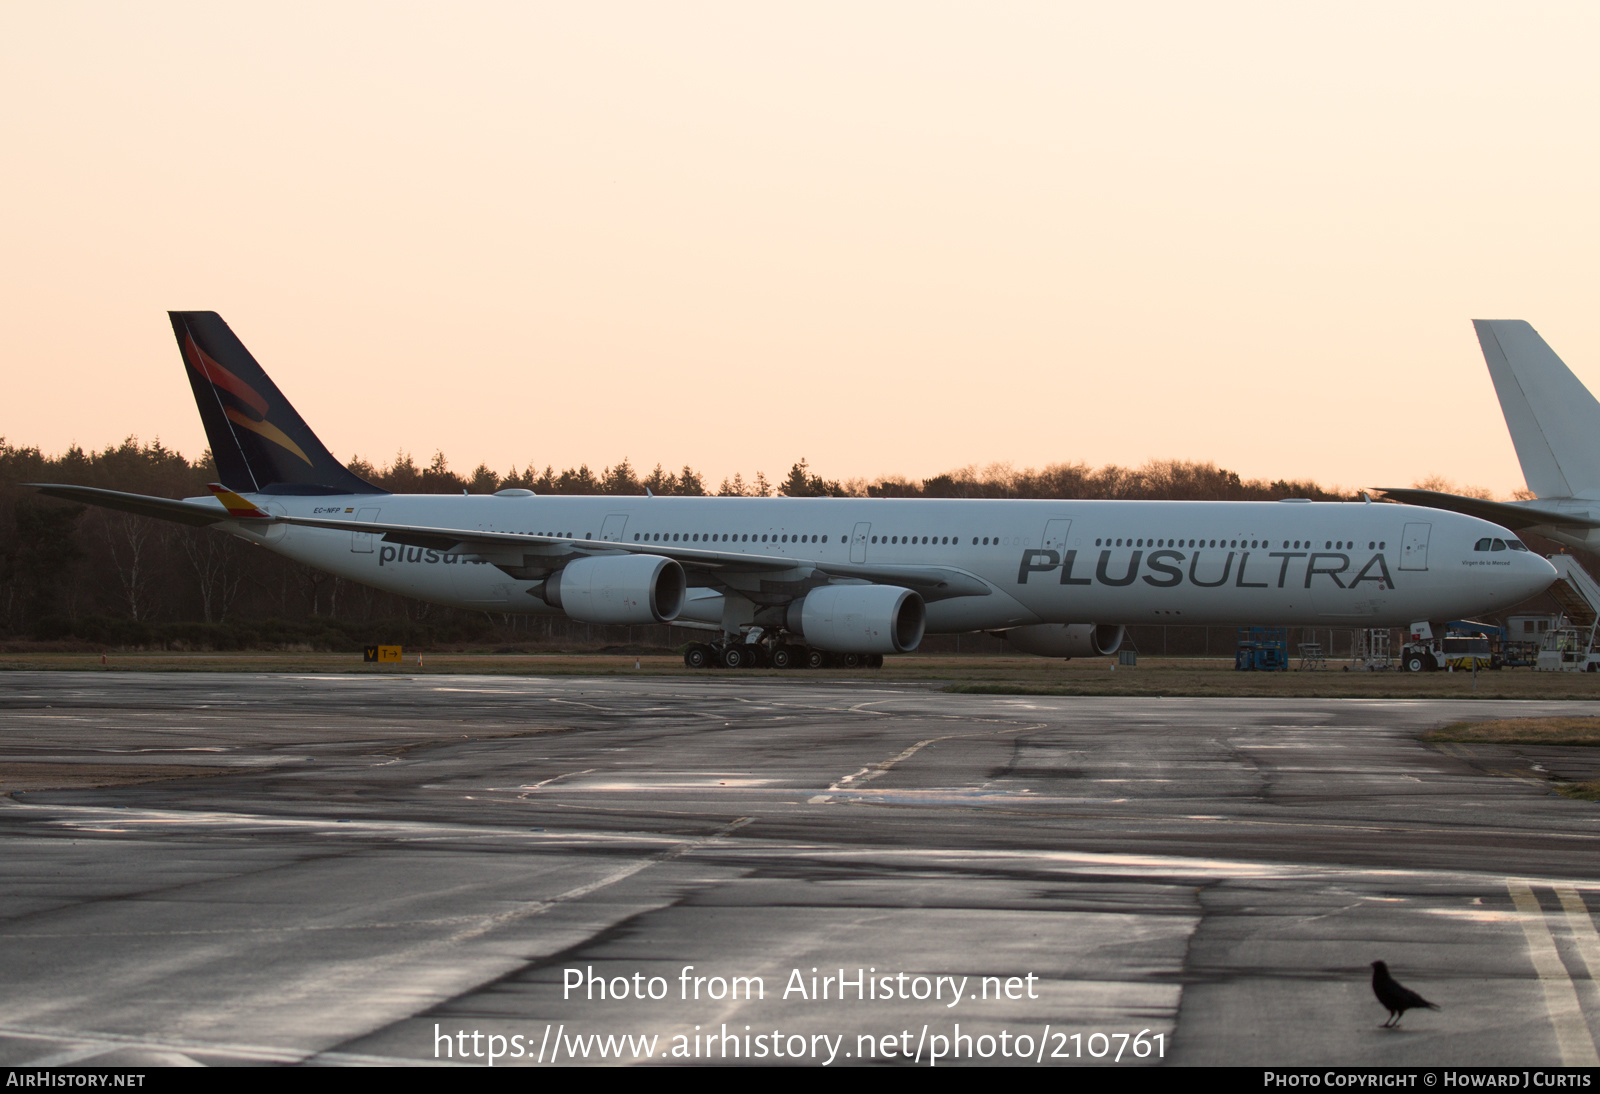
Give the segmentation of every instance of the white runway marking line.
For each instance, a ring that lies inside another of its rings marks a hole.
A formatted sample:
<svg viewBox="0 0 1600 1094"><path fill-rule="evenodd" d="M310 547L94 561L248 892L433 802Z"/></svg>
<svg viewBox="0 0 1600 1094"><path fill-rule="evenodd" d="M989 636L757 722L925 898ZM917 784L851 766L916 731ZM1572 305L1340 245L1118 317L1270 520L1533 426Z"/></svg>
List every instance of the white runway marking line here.
<svg viewBox="0 0 1600 1094"><path fill-rule="evenodd" d="M946 735L919 741L896 756L878 764L865 767L850 775L842 778L828 787L829 793L820 794L808 799L808 804L826 804L832 800L831 792L859 788L846 785L858 780L863 784L882 775L899 763L909 758L928 745L947 740L988 736L998 736L1008 733L1016 733L1046 727L1046 722L1032 725L1002 730L992 733L974 733Z"/></svg>
<svg viewBox="0 0 1600 1094"><path fill-rule="evenodd" d="M1518 919L1527 940L1530 957L1541 982L1547 1012L1555 1031L1562 1064L1566 1066L1600 1066L1600 1059L1579 1002L1577 991L1561 959L1544 912L1528 881L1508 877L1504 882L1520 914ZM1569 925L1575 922L1572 906L1563 898ZM1589 966L1589 953L1584 953L1585 965ZM1588 928L1592 935L1594 929L1591 921ZM1589 919L1585 908L1584 919Z"/></svg>
<svg viewBox="0 0 1600 1094"><path fill-rule="evenodd" d="M1576 946L1591 981L1596 981L1600 972L1600 935L1582 897L1572 885L1558 884L1553 888L1560 899L1568 920Z"/></svg>

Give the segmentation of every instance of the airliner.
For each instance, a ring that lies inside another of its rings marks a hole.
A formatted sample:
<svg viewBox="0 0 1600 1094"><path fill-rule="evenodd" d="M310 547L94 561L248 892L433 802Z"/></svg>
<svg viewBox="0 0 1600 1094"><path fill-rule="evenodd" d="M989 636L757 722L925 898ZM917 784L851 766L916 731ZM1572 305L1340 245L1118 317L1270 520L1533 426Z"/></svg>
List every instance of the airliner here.
<svg viewBox="0 0 1600 1094"><path fill-rule="evenodd" d="M79 486L30 483L47 495L225 532L324 571L400 594L465 609L563 614L574 621L608 624L669 624L700 630L711 640L688 645L689 665L861 666L916 649L926 633L996 632L1018 650L1051 657L1106 656L1119 650L1128 624L1260 624L1381 627L1461 618L1504 609L1547 588L1555 570L1503 528L1473 515L1375 503L1132 501L540 496L521 488L474 496L393 495L353 474L330 454L223 320L213 312L171 312L170 319L220 477L210 497L175 500ZM1503 549L1474 550L1486 538Z"/></svg>
<svg viewBox="0 0 1600 1094"><path fill-rule="evenodd" d="M1600 551L1600 403L1529 323L1519 320L1474 320L1474 327L1526 481L1536 500L1503 503L1420 489L1384 488L1383 495L1398 501L1472 515L1580 549Z"/></svg>

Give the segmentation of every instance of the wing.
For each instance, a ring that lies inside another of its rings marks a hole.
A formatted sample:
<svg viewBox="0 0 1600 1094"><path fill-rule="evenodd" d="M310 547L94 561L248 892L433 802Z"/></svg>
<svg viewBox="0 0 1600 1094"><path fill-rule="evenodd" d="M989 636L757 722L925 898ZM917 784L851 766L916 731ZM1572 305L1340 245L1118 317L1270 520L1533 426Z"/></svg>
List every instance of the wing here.
<svg viewBox="0 0 1600 1094"><path fill-rule="evenodd" d="M678 544L585 540L517 533L390 523L286 516L270 518L285 524L377 534L389 542L482 557L516 578L534 579L548 575L575 558L603 554L630 553L672 558L689 571L713 580L719 575L753 574L772 575L777 580L806 581L812 574L913 588L926 600L991 594L989 583L966 571L949 567L906 565L875 565L688 547Z"/></svg>
<svg viewBox="0 0 1600 1094"><path fill-rule="evenodd" d="M1491 501L1420 489L1380 488L1386 498L1403 503L1457 512L1487 520L1513 530L1518 530L1542 525L1569 528L1600 528L1600 521L1522 505Z"/></svg>
<svg viewBox="0 0 1600 1094"><path fill-rule="evenodd" d="M1402 1005L1407 1009L1422 1008L1437 1009L1435 1005L1427 1001L1416 992L1395 983L1394 987L1397 1004Z"/></svg>
<svg viewBox="0 0 1600 1094"><path fill-rule="evenodd" d="M874 565L688 547L677 544L639 544L601 540L586 540L477 529L280 515L238 508L250 504L224 490L225 499L214 502L174 500L89 487L51 484L26 484L49 496L202 527L226 521L257 528L278 524L380 535L386 542L481 557L517 579L539 580L579 557L612 553L633 553L672 558L706 584L720 585L718 578L757 574L780 583L817 584L833 578L913 588L927 601L991 594L990 584L967 571L949 567L909 565Z"/></svg>

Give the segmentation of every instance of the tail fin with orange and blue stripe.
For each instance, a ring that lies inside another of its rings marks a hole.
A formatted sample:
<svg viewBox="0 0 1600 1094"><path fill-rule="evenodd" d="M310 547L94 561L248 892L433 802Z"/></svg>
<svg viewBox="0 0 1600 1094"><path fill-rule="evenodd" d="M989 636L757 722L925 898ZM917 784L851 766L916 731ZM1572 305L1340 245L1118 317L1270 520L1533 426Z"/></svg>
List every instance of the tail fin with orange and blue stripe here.
<svg viewBox="0 0 1600 1094"><path fill-rule="evenodd" d="M228 489L244 493L311 495L373 494L386 492L347 470L323 445L220 316L213 312L168 312L221 481Z"/></svg>

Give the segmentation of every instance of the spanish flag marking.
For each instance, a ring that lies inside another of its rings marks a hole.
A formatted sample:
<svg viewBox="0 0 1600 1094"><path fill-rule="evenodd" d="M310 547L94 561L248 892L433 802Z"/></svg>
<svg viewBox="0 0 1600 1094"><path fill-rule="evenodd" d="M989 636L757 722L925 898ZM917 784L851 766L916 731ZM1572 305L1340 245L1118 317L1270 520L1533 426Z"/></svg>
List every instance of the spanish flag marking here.
<svg viewBox="0 0 1600 1094"><path fill-rule="evenodd" d="M208 484L208 488L224 506L230 516L238 518L261 519L267 518L269 515L233 491L220 484Z"/></svg>

